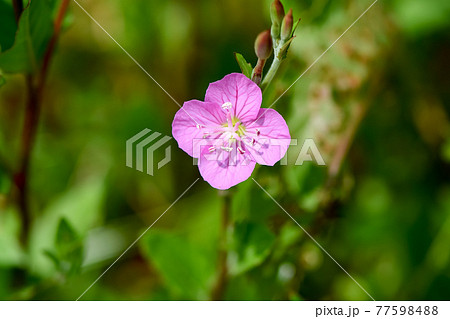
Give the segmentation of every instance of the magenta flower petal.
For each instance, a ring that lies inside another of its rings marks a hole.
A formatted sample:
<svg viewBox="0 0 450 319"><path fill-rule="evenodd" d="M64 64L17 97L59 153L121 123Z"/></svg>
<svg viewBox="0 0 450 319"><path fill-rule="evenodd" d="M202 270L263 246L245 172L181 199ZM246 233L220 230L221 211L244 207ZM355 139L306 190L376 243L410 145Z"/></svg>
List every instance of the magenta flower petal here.
<svg viewBox="0 0 450 319"><path fill-rule="evenodd" d="M206 93L205 102L194 100L185 102L182 108L176 113L172 126L172 132L180 148L193 157L199 159L199 170L204 180L217 189L227 189L249 178L253 171L256 163L272 166L284 156L290 144L290 136L287 124L279 113L271 109L261 109L262 96L260 88L243 74L232 73L226 76L221 80L210 84Z"/></svg>
<svg viewBox="0 0 450 319"><path fill-rule="evenodd" d="M262 94L260 88L252 81L244 75L240 73L232 73L227 75L221 80L211 83L206 91L205 102L215 102L221 106L228 102L231 103L231 107L232 115L238 118L243 122L247 121L256 120L262 101Z"/></svg>
<svg viewBox="0 0 450 319"><path fill-rule="evenodd" d="M252 160L249 156L245 156L237 152L232 152L222 151L219 149L212 153L210 153L211 145L203 146L199 163L199 171L204 180L208 182L213 187L217 189L225 190L242 182L248 179L255 168L256 162Z"/></svg>
<svg viewBox="0 0 450 319"><path fill-rule="evenodd" d="M226 115L218 104L214 103L192 100L184 103L182 108L176 113L172 126L172 132L173 136L178 143L179 147L192 157L198 158L198 155L196 155L195 148L202 138L212 133L211 131L220 126L226 122Z"/></svg>
<svg viewBox="0 0 450 319"><path fill-rule="evenodd" d="M247 142L251 138L251 142L246 145L254 145L247 148L255 161L259 164L272 166L284 156L289 146L291 139L288 126L282 116L277 111L270 109L261 108L257 116L257 120L253 122L245 123Z"/></svg>

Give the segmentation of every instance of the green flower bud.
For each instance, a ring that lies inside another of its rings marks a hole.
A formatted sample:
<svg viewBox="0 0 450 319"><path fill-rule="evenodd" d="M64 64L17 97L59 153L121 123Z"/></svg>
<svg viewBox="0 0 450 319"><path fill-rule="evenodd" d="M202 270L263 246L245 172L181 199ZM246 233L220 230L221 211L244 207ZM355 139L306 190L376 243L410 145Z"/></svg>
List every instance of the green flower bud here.
<svg viewBox="0 0 450 319"><path fill-rule="evenodd" d="M270 11L271 21L272 21L271 34L273 38L274 39L278 40L280 36L280 28L284 15L285 15L284 8L280 0L274 0L271 5Z"/></svg>
<svg viewBox="0 0 450 319"><path fill-rule="evenodd" d="M292 32L293 22L293 18L292 9L289 10L289 11L283 19L281 27L281 39L284 41L288 40L290 37Z"/></svg>
<svg viewBox="0 0 450 319"><path fill-rule="evenodd" d="M273 24L281 25L284 15L285 15L284 8L280 0L274 0L271 5L270 12L271 20Z"/></svg>
<svg viewBox="0 0 450 319"><path fill-rule="evenodd" d="M254 47L256 55L259 59L265 60L270 57L271 53L272 53L273 47L270 31L269 30L265 30L258 35L255 41L255 45Z"/></svg>

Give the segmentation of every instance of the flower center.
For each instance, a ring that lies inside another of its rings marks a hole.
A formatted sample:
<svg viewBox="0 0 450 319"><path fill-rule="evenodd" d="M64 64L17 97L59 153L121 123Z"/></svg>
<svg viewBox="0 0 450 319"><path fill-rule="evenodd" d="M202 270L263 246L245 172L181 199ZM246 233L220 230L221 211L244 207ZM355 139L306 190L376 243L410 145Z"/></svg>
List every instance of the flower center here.
<svg viewBox="0 0 450 319"><path fill-rule="evenodd" d="M239 119L231 114L232 105L231 102L227 102L222 105L223 109L227 111L227 116L226 114L227 122L221 125L225 128L225 130L226 138L231 139L239 139L244 136L246 129L245 127Z"/></svg>
<svg viewBox="0 0 450 319"><path fill-rule="evenodd" d="M238 137L243 137L245 133L246 129L245 127L240 121L237 117L232 116L231 118L231 122L224 123L222 126L224 127L226 132L233 134L237 134Z"/></svg>
<svg viewBox="0 0 450 319"><path fill-rule="evenodd" d="M259 137L259 131L257 128L256 133L248 132L246 128L238 117L232 115L233 106L231 102L224 102L221 107L226 113L226 122L218 127L210 127L197 124L196 126L198 130L203 129L207 127L208 131L203 131L203 138L213 138L215 141L212 146L207 150L211 153L214 153L218 148L227 152L232 152L234 148L242 155L246 153L244 145L245 144L252 147L256 144L256 139L247 135L247 133L255 134Z"/></svg>

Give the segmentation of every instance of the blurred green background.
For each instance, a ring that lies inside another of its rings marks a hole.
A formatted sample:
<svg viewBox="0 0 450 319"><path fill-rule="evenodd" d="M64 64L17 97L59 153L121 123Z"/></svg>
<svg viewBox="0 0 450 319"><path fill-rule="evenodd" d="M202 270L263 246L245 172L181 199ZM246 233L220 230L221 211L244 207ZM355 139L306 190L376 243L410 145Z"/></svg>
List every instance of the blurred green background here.
<svg viewBox="0 0 450 319"><path fill-rule="evenodd" d="M274 106L288 121L292 137L300 141L288 151L288 166L260 167L251 175L377 300L450 300L450 69L450 3L446 0L379 0ZM35 147L31 156L29 202L32 224L21 242L22 225L13 177L18 161L26 98L25 75L2 72L0 93L0 300L74 300L199 176L198 169L172 138L172 161L150 176L125 166L125 141L145 128L171 136L171 122L178 107L76 4L71 2L45 88ZM220 231L224 197L201 179L179 202L83 296L82 300L208 300L214 296L227 300L370 300L367 296L251 179L231 189L231 216L225 239ZM253 41L258 33L270 27L270 1L84 0L79 2L178 102L203 98L208 84L232 72L240 72L232 52L240 52L254 65ZM269 106L373 1L284 0L285 7L294 9L294 18L302 18L289 53L276 78L264 96L263 106ZM0 0L1 54L14 44L14 17L10 0ZM328 166L307 162L300 166L294 165L305 138L313 138ZM221 246L227 249L227 275L219 287ZM59 1L48 0L56 8ZM155 156L164 158L163 150Z"/></svg>

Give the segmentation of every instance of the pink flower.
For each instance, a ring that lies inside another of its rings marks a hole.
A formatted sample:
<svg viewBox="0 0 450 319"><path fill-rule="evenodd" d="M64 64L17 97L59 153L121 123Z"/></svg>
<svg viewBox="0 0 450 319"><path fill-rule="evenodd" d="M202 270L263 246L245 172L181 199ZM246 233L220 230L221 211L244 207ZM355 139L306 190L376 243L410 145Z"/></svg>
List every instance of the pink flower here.
<svg viewBox="0 0 450 319"><path fill-rule="evenodd" d="M205 102L194 100L185 102L182 108L176 113L172 126L173 137L177 140L179 147L191 156L199 159L199 171L203 178L213 187L219 189L227 189L249 178L256 164L268 165L272 166L284 156L289 146L290 136L288 127L282 116L274 110L261 108L262 96L260 88L243 74L233 73L226 76L221 80L210 84L206 92Z"/></svg>

